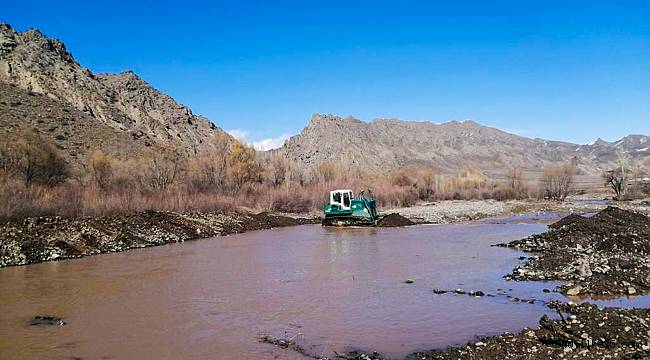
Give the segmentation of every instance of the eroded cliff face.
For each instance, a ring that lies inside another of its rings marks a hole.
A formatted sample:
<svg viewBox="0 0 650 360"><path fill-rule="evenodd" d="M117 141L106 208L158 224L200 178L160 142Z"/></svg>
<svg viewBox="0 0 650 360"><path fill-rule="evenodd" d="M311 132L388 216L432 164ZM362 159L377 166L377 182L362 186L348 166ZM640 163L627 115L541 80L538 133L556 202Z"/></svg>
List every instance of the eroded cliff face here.
<svg viewBox="0 0 650 360"><path fill-rule="evenodd" d="M119 74L95 74L80 65L68 51L61 41L48 38L38 31L33 29L23 32L17 32L8 25L0 23L0 81L17 86L30 92L41 94L84 113L117 131L129 133L133 139L141 141L148 146L167 145L182 149L189 155L211 149L211 137L229 135L205 118L193 114L190 109L154 88L129 70Z"/></svg>

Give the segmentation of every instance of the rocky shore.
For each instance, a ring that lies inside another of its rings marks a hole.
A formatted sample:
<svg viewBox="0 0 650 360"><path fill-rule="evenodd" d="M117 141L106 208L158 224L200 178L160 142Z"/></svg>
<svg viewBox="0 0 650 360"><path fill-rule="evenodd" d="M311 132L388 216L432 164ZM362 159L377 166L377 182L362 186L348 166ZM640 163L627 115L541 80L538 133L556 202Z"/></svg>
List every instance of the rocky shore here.
<svg viewBox="0 0 650 360"><path fill-rule="evenodd" d="M553 302L548 306L557 311L559 319L555 320L545 315L540 320L537 329L525 329L517 335L506 333L495 337L483 338L476 342L459 347L413 354L410 358L421 360L523 359L530 360L569 359L650 359L650 309L626 309L612 308L598 309L594 304L578 304Z"/></svg>
<svg viewBox="0 0 650 360"><path fill-rule="evenodd" d="M0 267L27 264L60 259L75 258L103 253L124 251L129 249L147 247L196 239L278 227L320 222L320 219L300 218L264 213L255 214L238 212L181 213L148 211L133 214L92 218L69 219L58 217L48 217L28 218L21 221L8 223L0 225Z"/></svg>
<svg viewBox="0 0 650 360"><path fill-rule="evenodd" d="M562 292L570 296L583 295L634 295L646 293L650 290L650 218L643 214L614 207L608 207L589 218L572 214L549 226L550 230L544 233L501 245L515 248L534 253L525 264L515 268L511 274L507 275L505 279L524 280L557 280L568 281L561 287Z"/></svg>
<svg viewBox="0 0 650 360"><path fill-rule="evenodd" d="M547 306L557 312L556 320L546 315L540 317L538 328L525 328L518 334L505 333L498 336L481 338L474 342L461 346L414 353L408 356L408 360L503 360L507 359L516 360L580 359L589 360L615 359L626 360L650 359L650 309L630 309L610 308L600 309L592 304L580 304L553 302ZM314 351L311 346L302 344L296 336L278 339L264 334L259 341L298 352L311 359L385 360L389 358L375 352L362 352L354 351L328 358Z"/></svg>

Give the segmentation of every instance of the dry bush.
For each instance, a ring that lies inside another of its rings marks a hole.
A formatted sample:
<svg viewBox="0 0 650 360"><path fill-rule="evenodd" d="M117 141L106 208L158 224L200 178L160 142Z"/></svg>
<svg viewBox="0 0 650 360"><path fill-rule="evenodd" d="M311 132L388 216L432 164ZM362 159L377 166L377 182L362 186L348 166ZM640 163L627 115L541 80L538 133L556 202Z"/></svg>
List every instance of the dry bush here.
<svg viewBox="0 0 650 360"><path fill-rule="evenodd" d="M97 185L102 191L106 191L110 186L113 176L113 167L114 159L110 156L106 154L101 150L98 149L92 152L88 162L87 169L90 174Z"/></svg>
<svg viewBox="0 0 650 360"><path fill-rule="evenodd" d="M335 164L330 161L321 161L317 166L316 172L318 181L321 183L327 183L335 181L338 175L342 175L342 171L335 166Z"/></svg>
<svg viewBox="0 0 650 360"><path fill-rule="evenodd" d="M270 210L275 211L291 213L304 213L309 212L312 208L312 200L302 191L293 191L287 192L283 190L278 191L273 191L271 195L271 203L269 207Z"/></svg>
<svg viewBox="0 0 650 360"><path fill-rule="evenodd" d="M14 173L20 176L26 185L37 184L50 186L54 186L63 182L68 178L69 172L67 163L54 146L40 137L40 135L31 129L24 128L20 132L11 150L2 156L10 156L2 163L15 167L7 172Z"/></svg>
<svg viewBox="0 0 650 360"><path fill-rule="evenodd" d="M409 186L413 185L413 181L409 175L410 171L404 168L401 168L390 173L390 184L402 187Z"/></svg>
<svg viewBox="0 0 650 360"><path fill-rule="evenodd" d="M6 181L11 178L17 175L19 167L20 160L15 147L12 143L12 140L9 136L5 135L0 138L0 181Z"/></svg>
<svg viewBox="0 0 650 360"><path fill-rule="evenodd" d="M544 195L544 198L559 201L564 201L566 197L570 194L573 188L574 179L577 174L577 169L575 165L569 163L561 165L549 165L545 167L541 180L540 180Z"/></svg>

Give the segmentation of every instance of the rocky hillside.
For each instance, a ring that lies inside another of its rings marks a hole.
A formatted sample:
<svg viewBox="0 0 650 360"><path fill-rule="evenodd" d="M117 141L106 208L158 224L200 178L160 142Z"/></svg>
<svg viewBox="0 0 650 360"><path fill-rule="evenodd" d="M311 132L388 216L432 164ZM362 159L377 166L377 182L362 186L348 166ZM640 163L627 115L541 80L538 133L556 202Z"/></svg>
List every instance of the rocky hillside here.
<svg viewBox="0 0 650 360"><path fill-rule="evenodd" d="M484 171L497 174L513 164L533 172L538 171L546 164L571 161L579 165L584 174L595 176L608 167L616 160L620 151L637 160L647 161L650 156L648 137L632 135L611 144L603 141L583 146L569 143L522 137L470 121L439 123L378 119L367 123L351 117L342 118L338 116L315 114L306 128L298 135L291 138L280 151L288 158L313 166L324 160L337 161L361 167L372 172L380 172L411 165L416 166L421 165L432 166L444 173L455 173L467 166L473 166Z"/></svg>
<svg viewBox="0 0 650 360"><path fill-rule="evenodd" d="M146 141L142 139L135 139L129 132L118 131L85 112L81 111L66 103L61 102L41 94L30 92L12 84L8 84L0 81L0 136L6 139L10 139L19 132L22 125L28 125L39 133L44 140L52 142L61 152L68 162L76 166L85 164L90 153L97 148L123 159L145 152L148 147Z"/></svg>
<svg viewBox="0 0 650 360"><path fill-rule="evenodd" d="M0 82L15 85L19 88L35 94L43 95L55 102L45 103L45 97L38 97L33 100L43 99L43 106L55 107L58 102L62 107L76 110L73 114L82 126L94 127L101 123L100 129L106 127L146 146L164 145L181 148L188 154L193 154L210 149L210 137L226 134L208 120L193 114L190 109L152 87L132 72L128 71L118 74L95 74L78 64L71 54L59 40L47 38L36 29L18 33L8 25L0 23ZM16 117L14 121L32 121L37 114L25 113L23 117ZM4 91L14 91L9 88L3 87ZM114 137L126 137L115 134ZM96 144L88 143L92 148Z"/></svg>

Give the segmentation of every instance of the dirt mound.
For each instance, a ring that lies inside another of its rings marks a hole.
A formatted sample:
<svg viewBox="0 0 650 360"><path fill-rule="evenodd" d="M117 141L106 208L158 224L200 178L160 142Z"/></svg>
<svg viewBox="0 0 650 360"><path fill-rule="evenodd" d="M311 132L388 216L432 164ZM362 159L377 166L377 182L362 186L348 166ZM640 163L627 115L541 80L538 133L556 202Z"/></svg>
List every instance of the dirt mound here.
<svg viewBox="0 0 650 360"><path fill-rule="evenodd" d="M584 217L576 215L570 215L551 225L549 231L504 245L539 254L522 266L515 268L512 274L505 277L519 280L562 280L571 281L564 288L570 295L589 294L613 295L645 293L650 289L650 218L642 214L613 207L608 207L592 217Z"/></svg>
<svg viewBox="0 0 650 360"><path fill-rule="evenodd" d="M567 216L554 223L549 225L550 228L557 229L561 228L561 227L570 225L587 220L586 218L577 214L571 214Z"/></svg>
<svg viewBox="0 0 650 360"><path fill-rule="evenodd" d="M396 227L414 225L415 223L401 215L397 213L392 213L385 216L379 221L378 226L381 227Z"/></svg>

